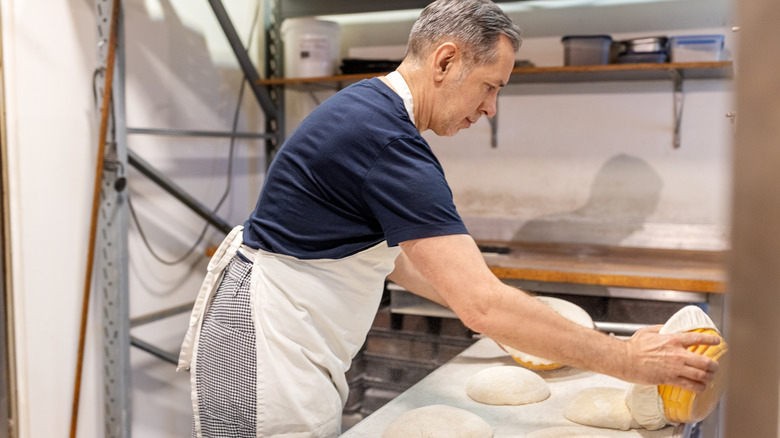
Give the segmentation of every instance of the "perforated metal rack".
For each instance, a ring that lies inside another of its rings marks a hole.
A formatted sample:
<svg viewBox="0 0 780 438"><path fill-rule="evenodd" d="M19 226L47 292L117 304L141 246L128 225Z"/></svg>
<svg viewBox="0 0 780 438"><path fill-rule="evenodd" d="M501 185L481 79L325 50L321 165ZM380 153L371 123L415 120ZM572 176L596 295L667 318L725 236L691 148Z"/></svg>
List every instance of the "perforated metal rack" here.
<svg viewBox="0 0 780 438"><path fill-rule="evenodd" d="M117 35L115 66L112 89L114 117L109 117L109 133L116 133L106 143L105 159L99 210L97 246L95 265L94 285L102 307L101 315L103 354L103 388L105 437L130 436L130 395L128 306L127 245L128 215L126 194L123 184L127 160L124 117L124 90L122 85L124 80L124 44L121 14L121 9ZM109 40L113 0L95 0L95 14L97 19L98 51L99 68L96 75L103 79L107 66ZM102 106L103 87L104 81L96 79L97 89L96 96L98 108Z"/></svg>

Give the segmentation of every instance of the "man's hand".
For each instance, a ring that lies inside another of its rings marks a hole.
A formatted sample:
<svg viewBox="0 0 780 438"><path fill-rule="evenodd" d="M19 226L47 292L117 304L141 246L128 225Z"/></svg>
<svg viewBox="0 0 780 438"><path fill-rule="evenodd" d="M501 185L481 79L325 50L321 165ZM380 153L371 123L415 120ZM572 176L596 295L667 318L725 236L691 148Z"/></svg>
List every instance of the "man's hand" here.
<svg viewBox="0 0 780 438"><path fill-rule="evenodd" d="M631 338L626 341L629 361L626 371L629 380L638 383L657 385L662 384L673 385L698 392L703 391L714 378L714 374L718 368L718 363L702 355L688 351L688 347L696 345L716 345L720 343L720 339L714 335L695 332L690 332L659 335L660 326L653 326L638 330Z"/></svg>

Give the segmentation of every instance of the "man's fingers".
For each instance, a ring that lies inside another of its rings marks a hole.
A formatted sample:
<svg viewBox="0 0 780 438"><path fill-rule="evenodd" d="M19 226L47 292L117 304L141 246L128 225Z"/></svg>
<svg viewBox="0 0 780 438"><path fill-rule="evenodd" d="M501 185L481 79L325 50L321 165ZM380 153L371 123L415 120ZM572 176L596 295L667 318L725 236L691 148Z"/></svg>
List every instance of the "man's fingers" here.
<svg viewBox="0 0 780 438"><path fill-rule="evenodd" d="M720 337L712 334L701 333L695 332L687 332L683 333L678 333L677 335L681 341L684 347L689 348L687 347L698 345L717 345L721 342Z"/></svg>
<svg viewBox="0 0 780 438"><path fill-rule="evenodd" d="M669 384L677 386L697 392L700 392L705 390L709 384L715 380L715 371L711 370L707 370L690 365L686 365L680 372L680 375L671 379Z"/></svg>
<svg viewBox="0 0 780 438"><path fill-rule="evenodd" d="M711 360L711 364L707 364L703 367L699 366L699 364L693 365L686 365L681 372L680 375L686 378L704 383L708 383L713 381L718 368L718 364Z"/></svg>
<svg viewBox="0 0 780 438"><path fill-rule="evenodd" d="M694 353L689 352L685 357L685 364L694 368L700 370L713 373L719 369L719 365L717 361L702 355Z"/></svg>
<svg viewBox="0 0 780 438"><path fill-rule="evenodd" d="M681 387L681 388L690 390L696 392L700 392L704 391L708 386L704 383L699 381L693 380L683 377L679 377L673 380L672 385Z"/></svg>

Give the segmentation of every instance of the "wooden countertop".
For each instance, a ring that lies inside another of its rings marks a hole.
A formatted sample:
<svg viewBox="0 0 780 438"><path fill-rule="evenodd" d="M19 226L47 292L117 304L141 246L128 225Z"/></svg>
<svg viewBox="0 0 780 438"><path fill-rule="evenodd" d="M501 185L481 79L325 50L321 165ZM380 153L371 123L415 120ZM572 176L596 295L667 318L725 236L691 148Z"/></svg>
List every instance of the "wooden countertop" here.
<svg viewBox="0 0 780 438"><path fill-rule="evenodd" d="M485 241L477 241L481 248L499 248L499 252L483 252L485 259L494 274L503 279L527 280L635 288L671 290L695 292L720 293L725 291L725 268L727 251L660 249L563 243L532 243Z"/></svg>

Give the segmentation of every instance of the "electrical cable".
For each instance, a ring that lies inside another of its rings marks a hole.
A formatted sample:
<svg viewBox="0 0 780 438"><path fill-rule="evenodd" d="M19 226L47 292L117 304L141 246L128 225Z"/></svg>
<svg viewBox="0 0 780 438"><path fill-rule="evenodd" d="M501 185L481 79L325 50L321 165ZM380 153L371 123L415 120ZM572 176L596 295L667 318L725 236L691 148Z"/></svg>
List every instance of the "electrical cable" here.
<svg viewBox="0 0 780 438"><path fill-rule="evenodd" d="M227 182L225 190L213 211L215 213L221 208L228 196L232 188L233 170L233 161L238 123L245 87L248 79L244 73L240 86L237 103L233 118L228 157ZM161 263L167 265L171 266L179 264L183 262L199 247L203 240L210 225L209 222L205 224L194 244L181 256L173 260L167 260L160 256L153 248L147 238L139 221L132 203L130 193L127 197L129 210L134 223L144 244L153 257ZM254 18L248 38L247 51L251 46L255 31L259 20L260 10L260 0L256 4Z"/></svg>

